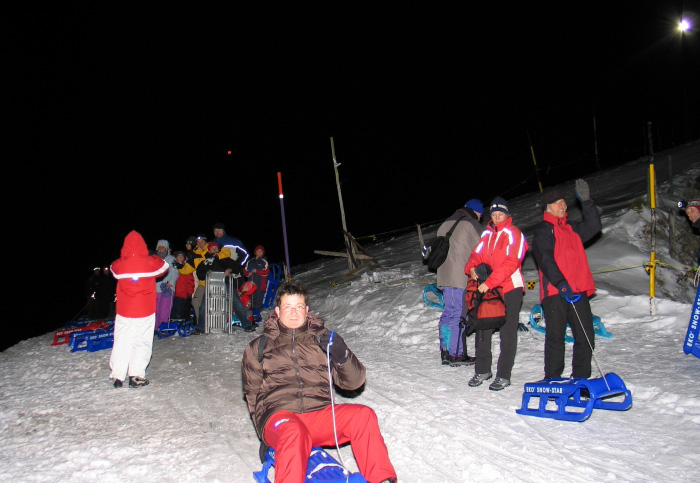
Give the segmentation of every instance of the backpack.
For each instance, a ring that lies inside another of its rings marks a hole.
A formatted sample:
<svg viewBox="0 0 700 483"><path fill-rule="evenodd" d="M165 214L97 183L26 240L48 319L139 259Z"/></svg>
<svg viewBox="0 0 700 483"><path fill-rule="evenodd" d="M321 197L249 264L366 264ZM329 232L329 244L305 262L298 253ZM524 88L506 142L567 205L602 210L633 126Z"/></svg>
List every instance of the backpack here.
<svg viewBox="0 0 700 483"><path fill-rule="evenodd" d="M449 240L458 223L467 216L463 216L458 218L447 233L443 236L436 237L431 243L426 255L427 264L430 271L436 272L439 267L445 262L449 251Z"/></svg>
<svg viewBox="0 0 700 483"><path fill-rule="evenodd" d="M488 276L481 277L477 280L469 279L466 287L462 321L466 325L468 335L477 330L497 329L501 328L505 323L506 319L505 302L499 286L482 293L478 291L478 287ZM491 270L487 264L481 264L477 269L477 274L479 274L481 265L485 265L487 271L490 275Z"/></svg>

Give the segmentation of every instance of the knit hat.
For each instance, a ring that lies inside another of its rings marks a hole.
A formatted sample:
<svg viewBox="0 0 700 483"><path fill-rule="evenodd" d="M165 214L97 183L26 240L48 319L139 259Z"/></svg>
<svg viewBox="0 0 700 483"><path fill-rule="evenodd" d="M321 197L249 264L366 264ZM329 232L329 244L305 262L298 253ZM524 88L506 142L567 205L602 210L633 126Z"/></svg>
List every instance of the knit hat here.
<svg viewBox="0 0 700 483"><path fill-rule="evenodd" d="M557 188L550 188L544 192L542 196L543 202L546 205L553 203L561 199L565 199L565 197L561 190Z"/></svg>
<svg viewBox="0 0 700 483"><path fill-rule="evenodd" d="M207 239L206 235L202 234L197 235L197 240L202 239L206 241L207 241Z"/></svg>
<svg viewBox="0 0 700 483"><path fill-rule="evenodd" d="M700 199L694 199L689 201L688 201L687 205L688 207L693 206L699 207L697 208L700 209Z"/></svg>
<svg viewBox="0 0 700 483"><path fill-rule="evenodd" d="M254 254L259 250L257 249L261 249L263 253L264 256L265 252L264 246L260 245L257 245L254 250L253 252Z"/></svg>
<svg viewBox="0 0 700 483"><path fill-rule="evenodd" d="M501 197L496 197L492 202L490 208L491 213L498 211L504 212L505 214L509 215L509 211L508 206L506 200Z"/></svg>
<svg viewBox="0 0 700 483"><path fill-rule="evenodd" d="M219 248L219 244L216 241L212 241L208 243L208 247L207 250L212 248L213 247Z"/></svg>
<svg viewBox="0 0 700 483"><path fill-rule="evenodd" d="M220 229L224 230L225 228L224 224L222 223L217 223L213 225L213 230Z"/></svg>
<svg viewBox="0 0 700 483"><path fill-rule="evenodd" d="M170 249L169 242L167 241L168 240L162 239L157 242L156 248L163 246L168 250Z"/></svg>
<svg viewBox="0 0 700 483"><path fill-rule="evenodd" d="M471 199L466 202L464 206L471 209L476 213L484 214L484 209L483 204L479 199Z"/></svg>
<svg viewBox="0 0 700 483"><path fill-rule="evenodd" d="M197 238L195 236L191 236L187 238L186 243L187 244L191 245L195 245L196 243Z"/></svg>

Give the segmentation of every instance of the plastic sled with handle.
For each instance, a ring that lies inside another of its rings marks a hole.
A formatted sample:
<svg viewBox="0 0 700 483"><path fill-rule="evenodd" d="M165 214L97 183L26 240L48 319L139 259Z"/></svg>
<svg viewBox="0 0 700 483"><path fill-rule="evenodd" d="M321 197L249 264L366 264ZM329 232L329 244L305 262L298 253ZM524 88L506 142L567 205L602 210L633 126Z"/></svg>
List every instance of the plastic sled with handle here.
<svg viewBox="0 0 700 483"><path fill-rule="evenodd" d="M307 475L304 481L310 483L367 483L367 480L359 473L350 473L334 458L321 447L313 447L307 465ZM274 466L274 448L269 448L265 456L266 456L262 469L253 473L255 478L258 483L272 483L268 478L268 474L270 467Z"/></svg>
<svg viewBox="0 0 700 483"><path fill-rule="evenodd" d="M548 378L535 382L525 384L521 408L516 410L517 414L581 422L588 419L594 409L605 409L622 411L627 410L632 406L632 396L622 379L616 373L608 373L604 377L594 378L562 378L558 377Z"/></svg>

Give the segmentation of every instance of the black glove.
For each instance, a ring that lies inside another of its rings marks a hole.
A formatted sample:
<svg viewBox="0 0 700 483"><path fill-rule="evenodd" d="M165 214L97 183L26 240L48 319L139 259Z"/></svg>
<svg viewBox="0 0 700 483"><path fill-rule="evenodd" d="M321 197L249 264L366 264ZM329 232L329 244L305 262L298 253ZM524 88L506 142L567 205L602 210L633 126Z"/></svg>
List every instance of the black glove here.
<svg viewBox="0 0 700 483"><path fill-rule="evenodd" d="M332 361L338 364L343 364L347 360L349 353L348 347L340 335L334 332L332 342L330 348L330 354ZM322 350L326 353L329 342L330 341L331 331L327 329L318 339L318 343Z"/></svg>
<svg viewBox="0 0 700 483"><path fill-rule="evenodd" d="M261 441L260 443L259 450L259 456L261 463L265 464L266 460L266 456L269 448L270 447Z"/></svg>

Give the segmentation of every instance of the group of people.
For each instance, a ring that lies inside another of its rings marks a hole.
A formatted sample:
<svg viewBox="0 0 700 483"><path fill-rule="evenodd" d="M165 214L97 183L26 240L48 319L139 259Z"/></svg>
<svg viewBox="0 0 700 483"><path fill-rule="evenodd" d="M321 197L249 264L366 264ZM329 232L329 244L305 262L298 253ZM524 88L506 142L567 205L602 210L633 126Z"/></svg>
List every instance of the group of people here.
<svg viewBox="0 0 700 483"><path fill-rule="evenodd" d="M122 387L127 379L130 387L140 387L149 383L144 374L152 354L153 334L163 322L173 319L185 319L194 308L196 323L195 335L205 333L205 306L203 302L208 271L223 272L233 280L228 288L234 310L246 332L255 332L257 325L246 309L261 309L269 268L263 245L257 245L252 258L240 240L227 234L222 223L213 226L214 238L210 240L203 234L188 238L185 244L186 249L171 253L170 243L164 239L159 240L154 251L149 250L141 234L133 230L125 238L120 257L109 266L110 278L117 282L112 300L116 298L114 322L114 343L110 360L111 376L114 387ZM249 308L241 301L241 295L248 302Z"/></svg>
<svg viewBox="0 0 700 483"><path fill-rule="evenodd" d="M492 336L496 329L477 330L475 337L475 356L469 356L466 347L465 318L469 317L466 308L466 288L469 277L477 281L480 293L497 290L505 306L505 321L499 329L500 351L496 367L496 376L488 388L497 391L509 387L516 354L519 318L525 287L522 271L523 260L529 247L525 235L514 225L507 201L497 196L489 206L490 219L483 230L479 222L485 210L481 200L472 199L443 222L436 232L438 236L445 234L457 223L451 236L447 260L437 269L437 285L443 291L444 309L439 322L440 346L442 363L448 365L474 365L474 374L467 384L475 388L493 377L492 364ZM573 359L571 377L590 377L594 341L593 318L588 298L595 292L595 285L583 245L601 230L600 215L591 197L588 184L580 179L575 182L574 192L581 206L583 220L568 220L566 194L558 189L547 190L542 195L543 220L536 225L532 239L532 252L538 267L541 301L547 324L544 352L544 377L561 377L565 366L565 340L567 324L571 325L574 338ZM486 275L477 272L485 265L489 266Z"/></svg>

